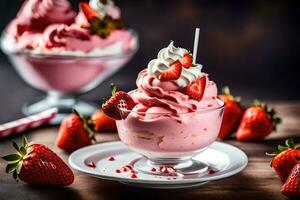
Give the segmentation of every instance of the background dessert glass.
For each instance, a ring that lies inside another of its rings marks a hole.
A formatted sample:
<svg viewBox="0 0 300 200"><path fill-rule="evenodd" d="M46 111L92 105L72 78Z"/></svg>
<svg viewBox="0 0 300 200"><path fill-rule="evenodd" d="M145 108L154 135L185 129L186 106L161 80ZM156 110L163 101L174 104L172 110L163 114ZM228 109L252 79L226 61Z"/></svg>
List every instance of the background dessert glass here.
<svg viewBox="0 0 300 200"><path fill-rule="evenodd" d="M124 116L128 115L125 119L116 121L118 131L120 139L131 149L144 156L144 158L137 159L131 164L135 167L147 173L163 174L165 173L158 169L163 166L166 166L176 170L178 174L192 174L207 171L209 166L204 163L191 159L204 150L215 141L218 135L223 116L224 108L225 103L217 98L219 105L217 108L206 109L187 113L182 113L169 117L170 113L147 113L124 110L121 111Z"/></svg>
<svg viewBox="0 0 300 200"><path fill-rule="evenodd" d="M14 52L7 51L1 44L2 51L6 53L6 54L16 70L22 79L33 88L43 91L47 93L45 97L39 98L25 104L22 110L25 115L29 115L37 113L46 109L54 107L58 108L59 112L57 116L51 123L55 124L59 123L64 116L71 112L72 108L75 108L83 114L89 115L95 111L97 106L90 102L79 100L76 97L95 88L106 79L115 73L129 61L138 49L138 34L132 30L134 45L128 50L119 54L100 56L73 56L40 54L22 51ZM1 43L5 38L3 32L1 39Z"/></svg>

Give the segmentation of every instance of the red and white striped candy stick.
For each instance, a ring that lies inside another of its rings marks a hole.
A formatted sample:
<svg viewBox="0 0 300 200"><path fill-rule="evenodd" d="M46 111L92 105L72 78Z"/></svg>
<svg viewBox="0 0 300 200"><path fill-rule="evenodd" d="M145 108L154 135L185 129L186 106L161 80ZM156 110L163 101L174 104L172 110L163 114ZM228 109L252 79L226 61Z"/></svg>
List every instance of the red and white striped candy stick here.
<svg viewBox="0 0 300 200"><path fill-rule="evenodd" d="M58 109L56 108L52 108L47 110L46 110L37 114L20 119L10 122L0 125L0 139L19 133L29 130L33 128L36 128L47 123L57 115Z"/></svg>

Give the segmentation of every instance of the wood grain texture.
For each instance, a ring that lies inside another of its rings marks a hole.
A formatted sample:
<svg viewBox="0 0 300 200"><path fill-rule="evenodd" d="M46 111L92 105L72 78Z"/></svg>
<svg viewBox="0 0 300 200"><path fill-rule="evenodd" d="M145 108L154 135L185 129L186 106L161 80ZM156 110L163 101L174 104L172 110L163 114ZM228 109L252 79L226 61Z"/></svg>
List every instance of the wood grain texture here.
<svg viewBox="0 0 300 200"><path fill-rule="evenodd" d="M52 199L58 200L63 199L90 200L99 199L103 200L114 199L207 199L259 199L272 200L287 199L281 195L280 190L282 184L269 165L271 159L265 156L265 152L271 152L275 146L283 142L286 137L294 137L299 143L300 135L300 102L290 102L271 102L283 119L283 123L278 127L278 131L269 136L265 141L257 143L244 143L238 142L233 139L227 140L226 142L236 146L245 151L249 158L249 163L246 169L242 172L232 177L218 181L214 181L200 187L191 189L169 190L160 190L136 188L124 185L117 182L102 180L87 176L79 172L75 172L75 181L70 187L48 187L32 186L22 183L17 183L8 175L4 173L4 163L1 159L0 164L0 200L19 200L24 199L37 200L41 199L45 200ZM39 129L26 133L29 139L37 143L45 144L56 152L67 162L68 154L55 147L54 143L57 133L58 127L48 127ZM21 137L10 138L0 141L0 155L2 156L12 152L10 145L10 140L13 139L20 143ZM116 134L98 134L97 139L102 142L116 140L119 138Z"/></svg>

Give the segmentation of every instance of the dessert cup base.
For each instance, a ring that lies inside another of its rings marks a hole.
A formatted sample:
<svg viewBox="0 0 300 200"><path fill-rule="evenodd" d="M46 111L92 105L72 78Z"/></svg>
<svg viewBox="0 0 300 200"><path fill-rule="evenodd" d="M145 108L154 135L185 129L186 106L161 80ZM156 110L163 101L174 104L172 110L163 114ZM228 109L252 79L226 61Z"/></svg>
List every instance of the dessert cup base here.
<svg viewBox="0 0 300 200"><path fill-rule="evenodd" d="M184 160L173 160L170 162L161 162L159 159L158 161L154 160L150 160L144 157L135 160L131 163L134 168L145 173L157 175L161 176L165 175L170 176L181 176L188 175L205 173L209 170L209 166L197 160L192 159Z"/></svg>
<svg viewBox="0 0 300 200"><path fill-rule="evenodd" d="M83 115L91 115L97 109L97 105L93 103L79 100L72 96L65 96L54 93L47 93L49 94L45 97L41 97L33 100L23 105L22 111L24 115L28 116L41 112L50 108L57 108L58 112L55 118L49 122L51 125L55 125L60 124L60 123L65 116L71 113L73 108L75 109Z"/></svg>

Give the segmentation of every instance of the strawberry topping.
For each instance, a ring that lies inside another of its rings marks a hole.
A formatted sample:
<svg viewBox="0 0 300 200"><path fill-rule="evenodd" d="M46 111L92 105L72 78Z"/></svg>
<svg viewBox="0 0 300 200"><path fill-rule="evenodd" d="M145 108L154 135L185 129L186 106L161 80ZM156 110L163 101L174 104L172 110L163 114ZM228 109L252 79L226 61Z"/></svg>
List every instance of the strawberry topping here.
<svg viewBox="0 0 300 200"><path fill-rule="evenodd" d="M206 84L206 76L202 76L197 80L189 85L184 89L184 92L192 99L199 101L202 99L204 92Z"/></svg>
<svg viewBox="0 0 300 200"><path fill-rule="evenodd" d="M180 57L179 61L182 65L183 67L187 69L191 67L192 62L192 58L191 54L188 53L186 54L181 58Z"/></svg>
<svg viewBox="0 0 300 200"><path fill-rule="evenodd" d="M81 2L80 5L80 7L85 16L88 21L89 22L90 22L94 19L96 19L94 18L98 19L100 18L98 13L88 5L90 4L86 2Z"/></svg>
<svg viewBox="0 0 300 200"><path fill-rule="evenodd" d="M164 71L159 77L159 79L163 81L170 80L176 80L180 77L182 69L182 66L180 62L179 61L175 61L175 62L171 64L170 68Z"/></svg>
<svg viewBox="0 0 300 200"><path fill-rule="evenodd" d="M96 34L103 38L105 38L113 31L117 29L122 29L124 26L123 20L121 18L119 19L113 19L111 16L107 15L103 16L105 17L100 17L98 13L90 7L88 3L86 2L82 2L81 4L80 2L80 7L86 18L89 23L89 26L83 28L85 28L89 30L91 34Z"/></svg>
<svg viewBox="0 0 300 200"><path fill-rule="evenodd" d="M112 97L102 105L102 109L105 114L110 117L116 120L118 120L125 119L129 113L130 109L131 111L135 105L135 103L133 99L125 92L121 91L116 92L116 86L113 84L111 85L112 89Z"/></svg>

